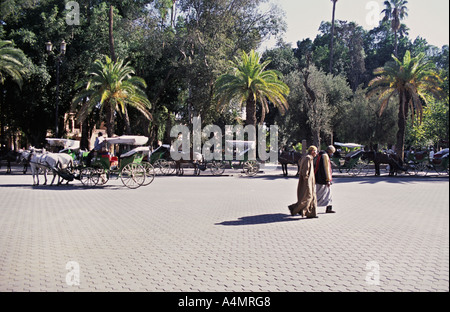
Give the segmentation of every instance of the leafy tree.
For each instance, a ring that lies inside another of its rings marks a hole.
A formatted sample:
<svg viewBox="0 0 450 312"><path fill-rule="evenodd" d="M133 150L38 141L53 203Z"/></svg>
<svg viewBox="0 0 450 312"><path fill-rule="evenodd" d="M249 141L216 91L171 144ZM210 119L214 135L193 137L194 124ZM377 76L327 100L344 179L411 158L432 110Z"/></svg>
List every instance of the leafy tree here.
<svg viewBox="0 0 450 312"><path fill-rule="evenodd" d="M398 34L402 27L401 20L405 19L408 15L407 11L408 11L407 5L409 1L403 0L390 0L384 2L385 9L381 12L385 14L383 21L391 21L391 28L395 35L394 50L394 54L397 58L398 54Z"/></svg>
<svg viewBox="0 0 450 312"><path fill-rule="evenodd" d="M392 105L387 107L382 115L379 114L380 105L380 101L366 98L366 89L360 86L343 108L335 117L339 122L332 126L336 134L335 141L344 142L354 142L365 145L369 147L379 146L387 144L391 145L395 143L396 133L396 108Z"/></svg>
<svg viewBox="0 0 450 312"><path fill-rule="evenodd" d="M148 111L150 104L144 92L141 88L145 88L147 83L141 78L133 75L135 70L122 60L114 62L107 56L105 56L105 63L101 60L96 60L87 74L88 78L78 83L76 89L83 87L73 99L73 105L83 103L78 112L78 117L83 121L91 111L99 104L106 112L106 124L108 137L112 137L114 133L114 126L115 112L126 114L128 106L134 107L150 120L151 117Z"/></svg>
<svg viewBox="0 0 450 312"><path fill-rule="evenodd" d="M441 81L435 70L435 64L426 59L423 53L413 58L408 50L402 61L393 56L394 62L389 62L383 67L376 70L374 74L379 75L369 83L368 97L376 95L383 100L379 111L381 115L389 103L390 99L396 95L399 97L398 116L398 128L396 148L397 155L403 159L404 155L405 136L407 115L411 114L413 120L417 115L421 121L423 110L423 105L427 102L425 96L427 91L440 98L442 90L440 86Z"/></svg>
<svg viewBox="0 0 450 312"><path fill-rule="evenodd" d="M266 112L269 110L268 105L268 101L274 104L283 114L288 106L285 96L289 94L289 88L285 83L280 80L280 72L272 70L265 70L269 64L270 60L261 63L261 56L253 50L248 53L242 52L241 58L235 58L235 61L231 63L231 67L229 73L221 75L216 82L216 93L219 105L224 108L230 105L235 100L240 106L245 103L246 111L246 124L256 126L257 122L256 117L256 108L257 102L262 108L263 114L260 122L262 123Z"/></svg>
<svg viewBox="0 0 450 312"><path fill-rule="evenodd" d="M352 91L343 76L334 76L316 68L313 64L311 66L305 69L292 71L285 76L285 80L291 91L287 99L289 103L289 108L285 116L277 118L277 125L279 126L280 140L283 144L294 145L304 139L319 146L323 139L329 140L332 134L336 130L349 118L346 113L348 110L348 102L352 95Z"/></svg>
<svg viewBox="0 0 450 312"><path fill-rule="evenodd" d="M4 87L6 79L9 78L22 89L23 81L24 76L29 72L24 64L25 56L22 50L13 47L11 41L4 40L0 40L0 83L1 87L0 111L0 142L2 147L6 141L5 132L7 120L7 117L11 117L7 108L7 103L5 102Z"/></svg>

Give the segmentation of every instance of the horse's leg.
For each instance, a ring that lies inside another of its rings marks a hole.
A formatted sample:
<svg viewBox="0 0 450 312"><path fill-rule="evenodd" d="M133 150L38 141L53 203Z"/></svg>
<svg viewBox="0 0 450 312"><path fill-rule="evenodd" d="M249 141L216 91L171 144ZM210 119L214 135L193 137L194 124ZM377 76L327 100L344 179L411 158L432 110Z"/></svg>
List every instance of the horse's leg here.
<svg viewBox="0 0 450 312"><path fill-rule="evenodd" d="M52 186L55 180L57 175L56 171L52 168L53 179L52 180L51 184ZM58 178L58 183L59 181L59 176Z"/></svg>
<svg viewBox="0 0 450 312"><path fill-rule="evenodd" d="M177 161L179 162L176 162L176 172L177 176L183 175L184 172L182 171L181 166L181 162Z"/></svg>
<svg viewBox="0 0 450 312"><path fill-rule="evenodd" d="M33 185L36 185L35 177L35 173L31 164L31 170L33 181Z"/></svg>
<svg viewBox="0 0 450 312"><path fill-rule="evenodd" d="M37 185L37 187L40 183L39 182L39 174L38 169L35 165L34 169L33 167L31 168L33 177L33 181L34 185Z"/></svg>
<svg viewBox="0 0 450 312"><path fill-rule="evenodd" d="M195 176L200 176L200 169L197 163L195 163L194 166L194 173L197 175Z"/></svg>
<svg viewBox="0 0 450 312"><path fill-rule="evenodd" d="M380 176L380 164L379 162L375 162L375 176Z"/></svg>
<svg viewBox="0 0 450 312"><path fill-rule="evenodd" d="M43 169L45 180L44 186L45 185L47 185L47 180L48 182L47 177L47 168L46 167L44 168ZM53 184L53 180L52 182L51 186Z"/></svg>

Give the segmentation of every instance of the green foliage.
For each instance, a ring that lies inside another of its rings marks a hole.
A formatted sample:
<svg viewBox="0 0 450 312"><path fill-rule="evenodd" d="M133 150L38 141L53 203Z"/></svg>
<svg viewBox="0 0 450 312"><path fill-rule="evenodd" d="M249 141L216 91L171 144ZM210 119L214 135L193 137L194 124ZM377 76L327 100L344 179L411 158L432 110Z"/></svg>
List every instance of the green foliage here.
<svg viewBox="0 0 450 312"><path fill-rule="evenodd" d="M427 103L426 97L426 93L433 94L436 98L442 96L442 90L440 86L443 82L435 70L435 64L425 58L425 54L421 53L413 58L408 50L401 61L393 55L394 62L388 62L384 67L377 69L374 73L379 75L370 82L367 95L370 97L377 96L382 102L380 108L380 115L381 115L393 97L398 96L399 100L398 111L398 130L396 146L396 151L399 156L403 158L405 141L406 127L406 119L410 113L413 121L417 115L421 123L423 112L423 105Z"/></svg>
<svg viewBox="0 0 450 312"><path fill-rule="evenodd" d="M449 137L449 102L448 98L444 101L438 101L434 99L430 99L427 106L424 108L423 119L421 123L416 120L412 121L409 121L407 134L406 135L406 141L409 146L424 148L430 146L439 146L442 140Z"/></svg>
<svg viewBox="0 0 450 312"><path fill-rule="evenodd" d="M0 40L0 84L4 84L6 78L9 77L21 87L23 83L23 76L26 74L27 70L23 63L25 56L22 51L11 46L12 42L8 41Z"/></svg>
<svg viewBox="0 0 450 312"><path fill-rule="evenodd" d="M269 59L261 63L261 56L253 50L248 53L241 52L241 58L236 58L230 65L230 69L229 73L221 75L216 81L215 88L219 106L222 106L222 110L230 105L234 101L241 107L244 103L246 107L246 123L250 125L256 125L256 105L260 104L264 113L262 120L265 116L265 112L269 111L268 100L283 113L287 110L288 104L285 96L289 94L289 89L287 85L280 80L281 73L274 70L266 70L267 66L271 63Z"/></svg>
<svg viewBox="0 0 450 312"><path fill-rule="evenodd" d="M72 101L73 105L82 104L78 111L77 117L83 122L98 105L101 112L104 108L108 117L106 121L108 136L111 137L114 132L113 125L115 111L127 116L129 106L135 108L148 119L152 119L149 110L151 106L143 90L147 85L143 79L134 75L134 69L122 60L113 61L107 55L104 62L100 59L95 61L87 74L87 78L77 83L75 88L80 90L75 96Z"/></svg>
<svg viewBox="0 0 450 312"><path fill-rule="evenodd" d="M110 53L109 36L109 7L114 6L114 43L116 56L135 70L135 75L141 77L148 87L139 87L153 105L145 108L154 118L149 121L138 109L130 108L132 104L117 104L117 113L112 128L117 133L128 131L149 136L152 144L159 140L169 142L169 129L175 122L190 123L193 116L199 115L205 123L222 125L241 123L241 112L238 108L218 112L215 94L215 83L221 75L228 73L230 62L242 51L256 50L265 39L282 34L286 27L282 12L275 7L260 8L265 0L130 0L122 1L80 0L80 25L67 25L65 1L2 0L0 4L0 39L13 42L8 46L21 50L25 54L18 59L29 71L21 77L23 85L21 90L11 76L2 71L1 125L3 130L2 139L14 131L22 131L29 143L38 146L43 143L48 129L54 128L55 102L59 99L61 129L63 115L71 111L71 104L78 91L74 87L77 82L86 78L85 74L96 60ZM327 142L330 140L382 145L395 143L399 108L401 97L393 94L389 104L375 98L368 99L364 96L377 68L395 66L391 54L396 51L402 65L406 51L410 51L410 63L417 55L425 55L424 61L436 64L439 80L434 81L445 95L449 93L449 47L431 47L424 38L409 38L407 25L402 24L408 4L402 0L385 2L385 20L371 30L365 30L357 23L335 20L333 66L330 73L330 55L331 23L327 21L320 23L317 37L303 39L293 48L281 41L277 47L262 54L261 64L270 59L265 70L277 71L277 78L290 87L290 93L285 102L272 99L260 100L255 110L255 119L279 126L281 143L294 145L304 139L312 141L314 132L317 139ZM425 93L418 96L408 108L409 113L420 117L422 108L423 124L405 124L407 144L448 140L448 99L437 100ZM100 106L92 106L83 124L84 136L106 119L106 111L100 112ZM67 42L67 54L61 57L58 47L62 39ZM60 65L60 91L56 92L56 72L58 61ZM46 54L45 45L50 40L56 48L52 53ZM316 95L314 101L306 91L305 82ZM380 115L380 107L385 111Z"/></svg>

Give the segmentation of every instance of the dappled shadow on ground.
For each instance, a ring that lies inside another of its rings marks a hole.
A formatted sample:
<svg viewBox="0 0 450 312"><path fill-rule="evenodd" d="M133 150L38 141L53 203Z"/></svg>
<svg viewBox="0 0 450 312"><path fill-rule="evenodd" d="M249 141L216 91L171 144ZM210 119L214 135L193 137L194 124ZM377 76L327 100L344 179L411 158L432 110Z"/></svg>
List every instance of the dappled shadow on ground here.
<svg viewBox="0 0 450 312"><path fill-rule="evenodd" d="M290 215L281 213L277 213L275 214L268 214L252 216L241 217L237 219L239 220L225 221L214 224L217 225L231 226L254 225L265 224L283 222L290 222L295 221L308 220L299 216L294 217Z"/></svg>

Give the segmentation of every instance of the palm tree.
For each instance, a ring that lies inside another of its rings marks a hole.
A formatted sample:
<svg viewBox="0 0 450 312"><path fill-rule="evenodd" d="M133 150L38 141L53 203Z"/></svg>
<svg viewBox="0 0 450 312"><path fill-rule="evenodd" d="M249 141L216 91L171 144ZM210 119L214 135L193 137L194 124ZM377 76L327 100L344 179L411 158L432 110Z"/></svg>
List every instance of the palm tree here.
<svg viewBox="0 0 450 312"><path fill-rule="evenodd" d="M330 0L333 2L332 19L331 41L330 48L330 61L329 72L332 73L333 63L333 59L334 41L335 23L335 18L336 4L338 0Z"/></svg>
<svg viewBox="0 0 450 312"><path fill-rule="evenodd" d="M241 58L236 57L234 62L231 62L230 72L222 75L216 80L215 87L215 94L219 104L223 109L235 100L241 107L245 102L246 110L246 125L251 125L256 126L257 122L256 117L256 106L258 102L262 108L262 114L261 123L263 123L265 114L269 110L268 105L268 101L272 102L283 114L288 107L286 97L289 93L289 87L280 80L281 73L274 70L266 70L271 60L261 63L261 56L253 50L248 54L242 51Z"/></svg>
<svg viewBox="0 0 450 312"><path fill-rule="evenodd" d="M401 28L401 20L405 19L408 15L407 10L409 9L405 6L409 3L405 0L390 0L383 2L386 8L381 12L385 14L383 21L391 21L391 27L395 34L395 38L394 55L398 58L398 33Z"/></svg>
<svg viewBox="0 0 450 312"><path fill-rule="evenodd" d="M21 89L23 84L23 77L27 72L25 65L21 62L26 58L22 50L12 47L12 42L7 40L0 40L0 85L4 86L5 78L10 77ZM1 90L0 109L0 147L5 143L5 130L7 117L5 113L5 106L4 95L3 90Z"/></svg>
<svg viewBox="0 0 450 312"><path fill-rule="evenodd" d="M21 88L23 84L23 75L27 72L26 68L21 61L25 58L23 51L12 47L12 42L5 40L0 40L0 82L3 86L5 80L7 76L11 77L13 81L19 85Z"/></svg>
<svg viewBox="0 0 450 312"><path fill-rule="evenodd" d="M413 58L408 50L402 61L393 55L393 61L389 62L383 67L375 70L374 74L378 76L369 83L368 98L377 95L380 100L383 100L380 109L380 116L389 103L391 98L398 96L399 100L398 125L396 152L403 161L404 155L404 150L406 119L410 113L412 119L417 117L422 121L423 107L427 103L425 93L429 92L438 98L442 96L442 90L440 86L442 80L435 70L435 64L425 58L425 54L421 53Z"/></svg>
<svg viewBox="0 0 450 312"><path fill-rule="evenodd" d="M127 116L127 106L132 106L141 112L147 119L151 119L151 115L148 109L151 105L145 93L141 88L148 87L142 78L133 76L135 70L122 60L114 62L108 56L104 56L105 62L101 60L96 60L87 74L88 78L79 82L74 86L78 89L83 87L75 96L72 101L74 108L78 103L83 103L78 112L77 118L82 122L98 104L106 113L106 121L107 133L110 138L114 134L114 129L115 111Z"/></svg>

